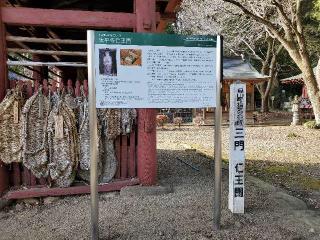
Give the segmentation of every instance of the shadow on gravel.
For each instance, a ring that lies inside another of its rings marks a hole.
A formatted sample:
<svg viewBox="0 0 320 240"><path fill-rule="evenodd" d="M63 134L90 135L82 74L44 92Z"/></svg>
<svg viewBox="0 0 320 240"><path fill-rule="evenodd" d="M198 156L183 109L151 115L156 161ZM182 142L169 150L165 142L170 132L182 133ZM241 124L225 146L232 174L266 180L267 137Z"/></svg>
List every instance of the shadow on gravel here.
<svg viewBox="0 0 320 240"><path fill-rule="evenodd" d="M320 209L320 164L302 164L292 163L274 162L259 160L246 160L246 166L247 172L251 175L259 178L273 185L286 190L292 195L305 201L310 209Z"/></svg>
<svg viewBox="0 0 320 240"><path fill-rule="evenodd" d="M236 237L227 239L258 239L260 236L264 239L318 239L320 231L320 212L313 211L309 211L305 202L288 194L285 190L274 186L263 181L258 178L247 175L245 181L245 214L236 215L232 215L228 209L227 205L228 187L228 170L223 168L222 209L222 222L223 230L218 236L229 237L234 233ZM210 214L212 214L214 175L213 161L194 152L187 152L183 150L170 150L158 149L158 158L159 162L158 171L159 183L162 185L171 185L175 189L174 194L188 198L190 194L197 199L198 197L198 202L194 202L194 206L203 204L204 208L210 209ZM245 234L239 232L241 230L250 234L245 238Z"/></svg>
<svg viewBox="0 0 320 240"><path fill-rule="evenodd" d="M263 239L277 239L290 240L295 239L318 240L320 236L320 214L314 211L306 210L304 203L272 186L258 179L247 176L245 180L246 192L246 210L245 214L234 215L227 209L228 181L228 171L223 169L223 181L221 231L213 231L213 185L214 178L213 174L212 161L194 152L187 152L183 150L158 150L158 163L159 185L169 185L173 186L174 191L167 194L124 196L117 194L103 194L99 203L100 229L101 239L166 240L176 239L187 240L228 239L232 240ZM59 240L72 239L89 239L90 221L90 213L89 208L90 200L89 196L66 197L49 205L13 209L7 212L0 211L0 239L38 239L44 240L55 239Z"/></svg>

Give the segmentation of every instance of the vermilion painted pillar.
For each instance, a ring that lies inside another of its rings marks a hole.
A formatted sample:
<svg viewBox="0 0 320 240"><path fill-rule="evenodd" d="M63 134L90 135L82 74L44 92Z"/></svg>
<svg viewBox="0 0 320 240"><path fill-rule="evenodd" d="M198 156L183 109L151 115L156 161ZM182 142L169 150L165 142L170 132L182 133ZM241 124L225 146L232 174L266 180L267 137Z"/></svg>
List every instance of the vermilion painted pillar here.
<svg viewBox="0 0 320 240"><path fill-rule="evenodd" d="M157 169L156 146L156 109L138 109L138 133L137 156L137 174L139 178L142 185L154 185L157 180ZM135 11L137 19L137 23L136 32L156 32L156 5L155 0L135 0Z"/></svg>
<svg viewBox="0 0 320 240"><path fill-rule="evenodd" d="M4 1L0 0L0 101L3 99L6 93L6 89L10 88L9 87L8 77L7 70L7 65L6 63L7 59L6 42L5 35L6 37L5 30L5 26L2 21L1 8L2 5L3 7L3 2Z"/></svg>
<svg viewBox="0 0 320 240"><path fill-rule="evenodd" d="M6 63L7 59L6 44L5 35L6 37L5 30L6 32L5 27L2 21L1 10L4 1L1 0L0 3L0 100L1 102L6 93L6 89L10 88L9 87L8 77L7 70L7 65ZM0 161L0 195L8 188L9 182L8 172L6 166Z"/></svg>

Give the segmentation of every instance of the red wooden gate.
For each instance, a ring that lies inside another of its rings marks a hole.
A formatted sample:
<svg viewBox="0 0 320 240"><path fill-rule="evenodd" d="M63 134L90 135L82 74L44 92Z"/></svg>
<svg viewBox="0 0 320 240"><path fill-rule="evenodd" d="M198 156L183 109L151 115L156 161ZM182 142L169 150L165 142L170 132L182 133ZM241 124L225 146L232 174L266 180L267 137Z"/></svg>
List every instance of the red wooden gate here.
<svg viewBox="0 0 320 240"><path fill-rule="evenodd" d="M2 100L6 91L9 87L9 83L7 75L7 63L6 30L5 25L36 26L67 28L78 28L118 30L123 29L138 32L160 32L165 29L167 20L160 19L160 15L156 14L156 0L133 0L134 11L129 13L115 12L102 12L71 10L33 8L4 6L0 0L0 101ZM156 157L156 113L155 109L138 109L137 129L129 136L121 136L116 141L116 151L119 167L115 180L111 183L98 186L99 191L107 191L118 190L122 187L135 184L152 185L156 183L157 162ZM0 198L4 193L6 198L23 198L40 196L77 194L86 193L90 193L89 186L75 186L67 188L50 188L44 187L46 184L46 179L37 179L25 168L20 164L12 164L6 167L0 160ZM167 17L174 12L174 10L181 0L169 0L166 6L162 11ZM29 85L29 94L33 94ZM158 28L156 28L157 20L159 20ZM167 3L159 0L159 3ZM22 186L27 189L21 189ZM5 192L11 188L7 193Z"/></svg>

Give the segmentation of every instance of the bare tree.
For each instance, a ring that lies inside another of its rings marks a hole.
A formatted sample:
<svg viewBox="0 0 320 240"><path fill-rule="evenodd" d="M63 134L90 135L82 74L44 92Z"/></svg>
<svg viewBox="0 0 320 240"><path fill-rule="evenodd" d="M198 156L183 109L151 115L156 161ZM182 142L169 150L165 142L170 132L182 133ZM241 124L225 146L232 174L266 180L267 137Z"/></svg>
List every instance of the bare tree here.
<svg viewBox="0 0 320 240"><path fill-rule="evenodd" d="M245 56L260 62L261 68L260 72L265 75L270 75L270 80L266 83L262 83L256 86L261 95L262 103L261 111L265 112L269 111L268 103L269 95L277 75L277 57L283 48L278 41L272 38L263 25L249 18L237 7L223 2L222 0L184 0L181 6L181 10L178 14L177 31L181 33L204 34L223 34L225 38L224 44L227 54L241 56Z"/></svg>
<svg viewBox="0 0 320 240"><path fill-rule="evenodd" d="M316 122L320 125L320 92L316 77L312 70L309 50L308 52L302 21L303 16L302 3L310 4L310 1L294 0L222 0L205 0L201 1L197 0L184 0L185 7L181 6L184 13L178 16L178 27L184 31L189 29L193 32L204 34L209 33L224 33L227 39L226 42L231 51L239 50L238 46L243 46L247 45L248 49L252 52L256 51L258 42L267 34L268 38L276 39L289 54L292 59L302 72L315 115ZM319 62L317 78L320 79L320 60ZM188 15L191 20L186 27L186 20ZM238 40L232 41L228 41L230 38ZM184 22L184 26L181 26L181 22ZM271 61L267 64L271 67ZM187 9L188 3L191 8Z"/></svg>
<svg viewBox="0 0 320 240"><path fill-rule="evenodd" d="M300 69L304 77L304 81L308 91L308 94L312 104L315 116L316 123L320 125L320 90L314 73L311 66L310 54L307 48L302 21L302 0L264 0L266 1L252 0L248 1L242 0L221 0L238 8L247 16L264 26L273 38L277 39L288 52L290 56Z"/></svg>

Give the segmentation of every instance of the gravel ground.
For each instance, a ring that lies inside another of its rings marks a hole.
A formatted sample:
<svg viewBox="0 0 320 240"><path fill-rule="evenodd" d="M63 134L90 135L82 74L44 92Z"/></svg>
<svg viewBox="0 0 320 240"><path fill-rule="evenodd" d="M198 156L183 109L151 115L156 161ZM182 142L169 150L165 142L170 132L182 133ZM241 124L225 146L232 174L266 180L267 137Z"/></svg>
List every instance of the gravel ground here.
<svg viewBox="0 0 320 240"><path fill-rule="evenodd" d="M101 239L203 239L244 239L264 239L307 240L320 239L320 215L318 211L308 210L303 202L282 192L278 189L251 177L246 177L246 214L232 215L227 209L227 171L223 170L223 188L222 231L212 231L213 186L212 161L199 155L195 152L185 152L182 143L191 144L195 143L210 148L213 137L211 128L187 128L182 131L158 131L159 184L166 186L173 186L173 193L157 196L139 196L127 197L112 193L100 195L100 231ZM89 196L84 196L62 198L53 203L45 205L28 206L20 203L0 212L0 239L33 239L89 239ZM200 170L197 171L177 160L177 156ZM247 148L254 145L254 139L250 139L249 134ZM224 129L224 139L226 139L226 129ZM274 132L282 131L278 129ZM253 130L248 129L249 133Z"/></svg>
<svg viewBox="0 0 320 240"><path fill-rule="evenodd" d="M320 130L307 129L301 126L258 126L256 127L247 127L246 132L246 166L249 173L275 185L284 188L297 197L301 198L308 203L310 207L320 209L320 150L319 146L320 140ZM158 146L165 149L171 148L184 149L186 144L206 152L213 157L213 138L214 134L213 127L204 126L206 127L184 127L180 130L174 131L169 131L174 127L169 127L163 131L158 131ZM226 127L222 127L222 140L223 158L228 160L229 138L229 129Z"/></svg>

